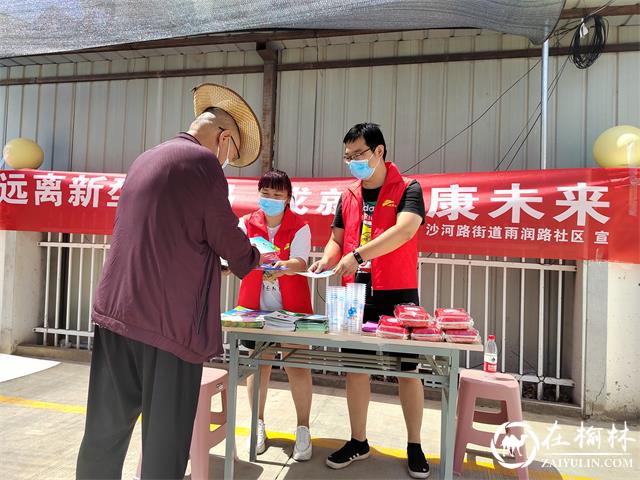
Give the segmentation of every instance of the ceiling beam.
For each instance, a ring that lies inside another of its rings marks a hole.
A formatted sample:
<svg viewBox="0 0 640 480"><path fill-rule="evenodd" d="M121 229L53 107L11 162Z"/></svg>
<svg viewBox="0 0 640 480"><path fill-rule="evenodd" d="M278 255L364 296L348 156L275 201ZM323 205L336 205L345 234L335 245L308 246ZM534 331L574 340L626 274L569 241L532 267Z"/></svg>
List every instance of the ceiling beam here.
<svg viewBox="0 0 640 480"><path fill-rule="evenodd" d="M603 17L610 16L627 16L640 14L640 4L636 4L634 5L608 6L609 7L580 8L566 9L561 12L560 19L576 19L583 18L594 12Z"/></svg>
<svg viewBox="0 0 640 480"><path fill-rule="evenodd" d="M489 60L517 58L534 58L540 56L540 50L535 48L525 49L478 52L466 52L456 53L362 59L278 64L274 66L278 71L294 71L399 65ZM127 72L103 74L44 77L13 78L0 80L0 86L67 83L127 80L234 74L264 73L264 65L248 65L241 66L137 72ZM618 44L609 44L604 47L603 53L627 52L640 50L640 42L630 42ZM570 47L555 47L550 49L550 56L564 56L570 53Z"/></svg>
<svg viewBox="0 0 640 480"><path fill-rule="evenodd" d="M347 60L282 64L278 66L278 71L297 71L308 70L382 66L433 63L441 63L520 58L533 58L540 57L540 48L535 48L479 52L468 52L411 56ZM610 53L634 51L640 50L640 41L620 44L609 44L604 47L603 53ZM565 56L571 53L571 47L554 47L549 49L549 55L554 56ZM587 52L587 47L580 49Z"/></svg>

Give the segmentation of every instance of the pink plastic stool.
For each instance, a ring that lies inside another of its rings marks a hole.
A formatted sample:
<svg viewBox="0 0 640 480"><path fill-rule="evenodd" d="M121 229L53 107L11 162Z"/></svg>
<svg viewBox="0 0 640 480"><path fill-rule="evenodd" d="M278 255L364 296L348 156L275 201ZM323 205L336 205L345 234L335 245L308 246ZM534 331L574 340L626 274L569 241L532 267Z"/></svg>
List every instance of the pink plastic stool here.
<svg viewBox="0 0 640 480"><path fill-rule="evenodd" d="M477 370L463 370L460 375L460 383L457 408L457 422L456 441L454 455L454 474L461 475L468 443L489 448L495 434L474 429L473 422L494 425L500 425L506 422L523 422L519 384L511 375L499 373L488 373ZM476 411L475 406L477 398L501 401L501 410L497 413ZM524 462L526 458L525 446L523 445L513 451L517 462ZM519 479L528 480L528 467L517 469ZM509 434L521 438L523 433L522 428L509 428ZM498 445L502 445L502 440L507 435L503 434L499 436Z"/></svg>
<svg viewBox="0 0 640 480"><path fill-rule="evenodd" d="M227 421L227 397L228 375L226 370L213 368L203 368L200 390L190 449L191 475L191 480L208 480L209 466L209 450L226 439ZM218 412L211 412L211 400L217 393L221 394L222 411ZM140 480L142 456L140 456L135 480ZM210 424L220 425L212 432ZM234 449L234 459L236 457Z"/></svg>

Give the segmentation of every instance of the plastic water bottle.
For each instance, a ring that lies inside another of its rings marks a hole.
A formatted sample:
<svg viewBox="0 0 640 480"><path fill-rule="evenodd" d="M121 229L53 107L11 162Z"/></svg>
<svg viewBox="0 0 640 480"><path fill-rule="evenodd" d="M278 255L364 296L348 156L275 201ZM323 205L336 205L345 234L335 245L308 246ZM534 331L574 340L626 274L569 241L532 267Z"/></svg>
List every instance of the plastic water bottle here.
<svg viewBox="0 0 640 480"><path fill-rule="evenodd" d="M495 335L488 335L488 340L485 346L484 353L484 371L491 373L496 373L497 369L497 356L498 358L497 346L495 340Z"/></svg>

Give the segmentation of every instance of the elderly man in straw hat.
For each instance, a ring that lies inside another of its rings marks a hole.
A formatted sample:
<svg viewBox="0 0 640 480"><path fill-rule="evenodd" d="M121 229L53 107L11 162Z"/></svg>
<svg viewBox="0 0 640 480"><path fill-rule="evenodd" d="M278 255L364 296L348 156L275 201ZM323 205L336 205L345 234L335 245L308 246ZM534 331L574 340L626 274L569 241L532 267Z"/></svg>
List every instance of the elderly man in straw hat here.
<svg viewBox="0 0 640 480"><path fill-rule="evenodd" d="M183 478L186 469L204 361L222 352L220 316L220 257L227 259L231 272L242 278L261 262L260 255L240 229L228 200L228 186L222 169L228 164L243 168L257 159L261 145L259 124L254 113L244 100L233 91L218 85L204 84L194 89L195 120L188 131L141 154L129 169L118 206L111 247L96 294L91 317L96 325L90 377L85 431L77 462L77 478L121 478L123 464L134 425L142 412L142 478Z"/></svg>

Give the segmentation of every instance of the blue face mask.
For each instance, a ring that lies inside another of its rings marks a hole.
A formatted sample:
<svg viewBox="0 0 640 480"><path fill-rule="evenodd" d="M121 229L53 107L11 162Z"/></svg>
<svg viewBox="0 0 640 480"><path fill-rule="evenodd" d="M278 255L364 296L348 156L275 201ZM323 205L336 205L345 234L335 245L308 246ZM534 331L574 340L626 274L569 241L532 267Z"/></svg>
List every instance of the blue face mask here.
<svg viewBox="0 0 640 480"><path fill-rule="evenodd" d="M373 175L375 168L369 167L369 161L371 157L369 159L363 160L351 160L349 163L349 168L352 175L356 178L360 180L368 180Z"/></svg>
<svg viewBox="0 0 640 480"><path fill-rule="evenodd" d="M259 202L259 206L264 213L268 216L277 216L283 213L286 204L285 200L274 199L270 198L260 197Z"/></svg>

